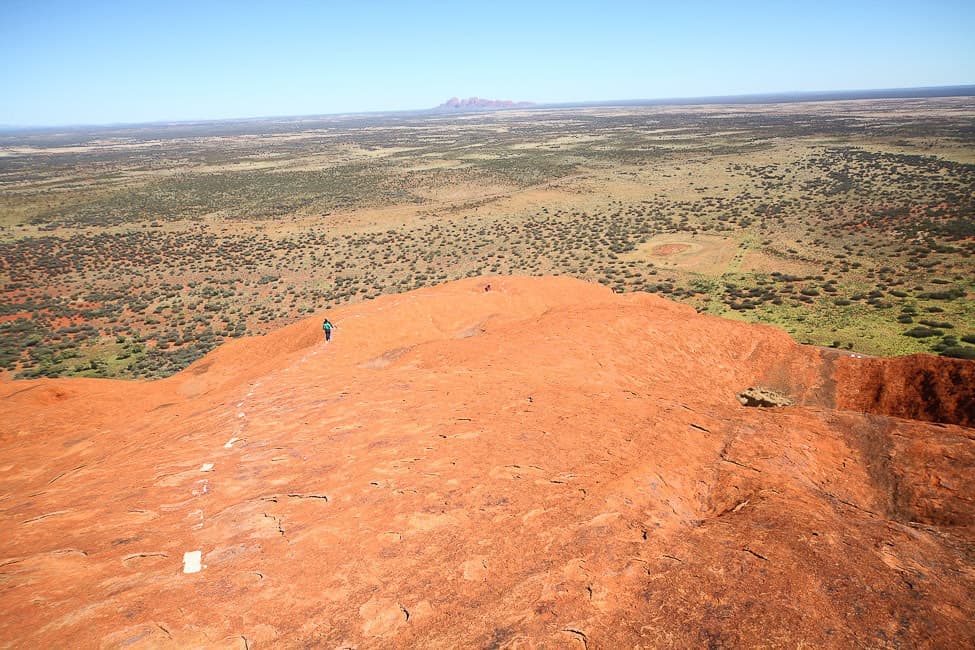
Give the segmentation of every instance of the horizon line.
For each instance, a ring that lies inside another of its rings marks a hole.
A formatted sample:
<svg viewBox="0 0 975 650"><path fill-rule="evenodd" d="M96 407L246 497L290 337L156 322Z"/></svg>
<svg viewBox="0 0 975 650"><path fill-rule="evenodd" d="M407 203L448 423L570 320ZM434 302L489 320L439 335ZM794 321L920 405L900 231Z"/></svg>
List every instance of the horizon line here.
<svg viewBox="0 0 975 650"><path fill-rule="evenodd" d="M716 95L553 102L533 102L529 100L510 100L530 104L521 106L453 109L437 106L422 108L350 111L327 113L245 116L214 118L165 119L127 122L38 124L0 124L0 133L38 132L62 129L76 130L85 129L102 129L161 126L196 125L211 123L254 122L273 120L295 120L323 118L418 114L485 113L500 111L532 110L552 108L673 105L702 105L728 103L751 104L798 103L820 101L850 101L860 99L901 99L975 96L975 83L952 85L798 91L776 91L727 95Z"/></svg>

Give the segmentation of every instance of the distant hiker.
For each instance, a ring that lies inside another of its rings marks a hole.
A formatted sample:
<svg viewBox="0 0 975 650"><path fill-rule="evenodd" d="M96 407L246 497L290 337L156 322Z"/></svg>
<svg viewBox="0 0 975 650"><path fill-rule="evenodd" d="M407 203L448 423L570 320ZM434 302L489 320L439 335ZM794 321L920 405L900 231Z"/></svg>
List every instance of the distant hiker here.
<svg viewBox="0 0 975 650"><path fill-rule="evenodd" d="M491 284L486 284L484 287L484 292L489 292L491 289Z"/></svg>
<svg viewBox="0 0 975 650"><path fill-rule="evenodd" d="M326 318L323 323L323 327L325 338L326 343L330 341L332 330L334 326L330 321Z"/></svg>

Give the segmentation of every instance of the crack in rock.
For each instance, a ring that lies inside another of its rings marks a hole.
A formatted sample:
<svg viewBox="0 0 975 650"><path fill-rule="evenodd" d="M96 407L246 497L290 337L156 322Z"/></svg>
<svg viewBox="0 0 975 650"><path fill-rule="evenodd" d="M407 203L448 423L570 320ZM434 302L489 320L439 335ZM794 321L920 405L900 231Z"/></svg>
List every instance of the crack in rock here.
<svg viewBox="0 0 975 650"><path fill-rule="evenodd" d="M574 635L575 638L583 644L584 648L588 649L588 636L583 632L579 630L572 628L565 628L560 631Z"/></svg>
<svg viewBox="0 0 975 650"><path fill-rule="evenodd" d="M290 498L313 499L321 499L328 503L329 497L323 494L308 494L294 493L290 493L286 495Z"/></svg>
<svg viewBox="0 0 975 650"><path fill-rule="evenodd" d="M768 561L768 557L765 556L745 546L742 550L764 561Z"/></svg>

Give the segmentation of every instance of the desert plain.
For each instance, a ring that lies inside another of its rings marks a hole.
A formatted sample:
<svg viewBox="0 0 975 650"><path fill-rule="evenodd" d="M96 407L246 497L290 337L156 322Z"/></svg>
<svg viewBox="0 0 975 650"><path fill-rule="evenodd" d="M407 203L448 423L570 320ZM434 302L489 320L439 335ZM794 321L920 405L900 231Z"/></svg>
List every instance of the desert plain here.
<svg viewBox="0 0 975 650"><path fill-rule="evenodd" d="M975 184L975 99L965 97L736 105L543 108L475 113L417 113L172 124L0 134L0 259L4 297L0 313L0 367L19 377L65 376L159 378L183 368L225 340L268 331L328 308L480 274L565 275L603 284L618 292L656 292L710 314L776 325L801 342L881 355L929 352L964 358L975 356L973 191Z"/></svg>

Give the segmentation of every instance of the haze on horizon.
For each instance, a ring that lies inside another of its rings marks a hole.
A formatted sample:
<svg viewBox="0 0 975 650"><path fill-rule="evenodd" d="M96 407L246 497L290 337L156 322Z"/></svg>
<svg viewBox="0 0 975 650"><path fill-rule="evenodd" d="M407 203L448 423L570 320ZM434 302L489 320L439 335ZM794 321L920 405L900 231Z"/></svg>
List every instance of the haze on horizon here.
<svg viewBox="0 0 975 650"><path fill-rule="evenodd" d="M0 5L0 124L11 126L126 123L422 109L433 107L454 95L546 103L958 85L975 83L975 4L959 1L866 3L829 0L813 6L770 6L761 2L720 3L576 2L493 2L490 6L459 3L261 3L37 2L10 0Z"/></svg>

